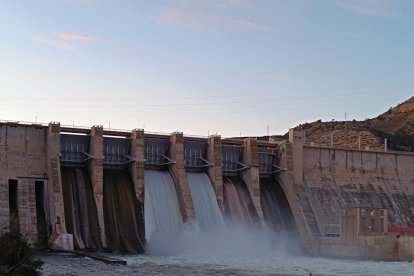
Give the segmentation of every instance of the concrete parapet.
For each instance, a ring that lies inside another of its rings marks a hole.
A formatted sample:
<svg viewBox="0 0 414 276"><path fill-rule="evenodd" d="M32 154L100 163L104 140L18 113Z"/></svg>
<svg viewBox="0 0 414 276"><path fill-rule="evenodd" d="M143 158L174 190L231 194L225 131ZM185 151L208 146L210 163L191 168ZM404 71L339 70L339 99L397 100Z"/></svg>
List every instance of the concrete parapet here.
<svg viewBox="0 0 414 276"><path fill-rule="evenodd" d="M91 135L90 142L90 154L93 158L89 162L89 168L93 189L95 202L97 210L99 229L102 246L105 248L107 247L106 241L105 226L103 207L103 161L104 157L103 148L103 126L92 126L90 134Z"/></svg>
<svg viewBox="0 0 414 276"><path fill-rule="evenodd" d="M244 162L248 167L246 170L242 171L241 176L243 180L247 186L254 205L259 217L261 223L264 224L264 220L263 213L261 208L260 195L260 181L258 157L258 151L257 140L253 139L244 139L244 154L243 158Z"/></svg>
<svg viewBox="0 0 414 276"><path fill-rule="evenodd" d="M208 137L208 145L207 158L209 162L214 164L208 168L208 175L213 185L217 199L219 207L224 215L224 197L223 193L224 193L222 173L222 160L221 141L221 137L216 135Z"/></svg>
<svg viewBox="0 0 414 276"><path fill-rule="evenodd" d="M184 141L182 133L174 132L170 137L170 158L175 162L169 166L169 171L174 181L176 189L181 212L184 221L195 219L195 214L191 194L190 192L184 164Z"/></svg>

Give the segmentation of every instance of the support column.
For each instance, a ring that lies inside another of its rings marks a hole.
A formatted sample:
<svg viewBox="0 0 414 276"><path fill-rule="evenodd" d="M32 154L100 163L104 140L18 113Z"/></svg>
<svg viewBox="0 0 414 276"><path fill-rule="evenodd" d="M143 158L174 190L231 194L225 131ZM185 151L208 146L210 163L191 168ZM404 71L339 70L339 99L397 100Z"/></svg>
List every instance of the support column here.
<svg viewBox="0 0 414 276"><path fill-rule="evenodd" d="M73 250L73 237L71 234L67 234L65 223L64 207L62 189L61 174L59 157L60 149L60 123L50 123L48 127L47 142L47 157L48 177L47 186L49 201L49 224L51 224L53 233L48 242L49 247L53 250Z"/></svg>
<svg viewBox="0 0 414 276"><path fill-rule="evenodd" d="M4 178L0 178L0 235L1 235L6 231L8 231L9 227L10 218L9 213L10 213L9 208L9 194L8 181ZM1 169L0 172L1 174Z"/></svg>
<svg viewBox="0 0 414 276"><path fill-rule="evenodd" d="M264 224L264 219L261 206L260 197L260 180L259 171L258 156L258 152L257 141L254 139L245 139L244 144L244 154L243 158L244 162L249 168L242 172L241 176L243 180L247 186L257 212L261 223Z"/></svg>
<svg viewBox="0 0 414 276"><path fill-rule="evenodd" d="M95 202L97 210L97 214L101 241L103 248L107 248L105 229L104 215L103 210L103 161L104 157L103 150L103 126L94 126L91 128L90 141L90 155L93 157L89 163L89 168L93 189Z"/></svg>
<svg viewBox="0 0 414 276"><path fill-rule="evenodd" d="M278 180L287 198L300 236L303 244L309 254L315 255L319 254L319 242L317 238L313 236L313 233L307 220L306 216L314 216L313 212L309 212L305 215L301 205L300 200L307 200L311 206L306 189L303 182L303 158L304 132L291 129L289 131L289 142L284 143L278 148L281 158L278 165L287 169L286 173L281 173L277 175ZM316 217L312 220L316 221Z"/></svg>
<svg viewBox="0 0 414 276"><path fill-rule="evenodd" d="M132 162L130 166L130 170L134 185L136 197L138 201L142 204L144 203L144 130L140 129L134 129L131 134L131 146L130 153L135 162Z"/></svg>
<svg viewBox="0 0 414 276"><path fill-rule="evenodd" d="M9 194L7 174L7 166L8 166L6 150L7 148L6 137L7 137L6 133L7 129L5 124L0 124L0 235L9 229L9 224L10 220L9 213Z"/></svg>
<svg viewBox="0 0 414 276"><path fill-rule="evenodd" d="M170 137L170 158L176 162L170 165L169 171L174 181L177 192L178 199L182 216L184 222L195 219L195 214L191 194L189 188L184 165L184 143L183 134L178 132L174 132Z"/></svg>
<svg viewBox="0 0 414 276"><path fill-rule="evenodd" d="M208 138L208 145L207 158L209 162L214 165L208 168L208 175L213 185L215 192L218 204L221 211L224 215L224 199L223 190L222 165L221 137L219 136L215 135Z"/></svg>
<svg viewBox="0 0 414 276"><path fill-rule="evenodd" d="M303 148L304 142L303 138L304 136L304 132L295 130L290 128L289 133L289 142L291 143L292 147L292 158L294 168L293 173L293 177L295 184L297 184L302 185L303 179Z"/></svg>
<svg viewBox="0 0 414 276"><path fill-rule="evenodd" d="M35 244L37 241L37 225L35 193L35 181L26 179L20 179L18 185L18 201L19 219L20 231L24 237L26 237L30 244Z"/></svg>

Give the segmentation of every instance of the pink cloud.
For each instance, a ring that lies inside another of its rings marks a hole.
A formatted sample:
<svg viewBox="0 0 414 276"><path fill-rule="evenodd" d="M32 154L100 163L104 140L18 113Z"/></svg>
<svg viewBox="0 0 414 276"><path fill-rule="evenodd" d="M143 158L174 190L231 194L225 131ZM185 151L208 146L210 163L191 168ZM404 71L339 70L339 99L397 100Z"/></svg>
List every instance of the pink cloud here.
<svg viewBox="0 0 414 276"><path fill-rule="evenodd" d="M78 42L88 42L101 40L98 37L89 35L73 33L65 33L61 32L54 36L39 36L35 35L30 37L31 40L39 42L55 47L67 50L75 50L76 48L73 44L73 43Z"/></svg>
<svg viewBox="0 0 414 276"><path fill-rule="evenodd" d="M95 36L87 35L83 34L71 33L58 33L58 37L66 41L95 41L99 40L99 38Z"/></svg>
<svg viewBox="0 0 414 276"><path fill-rule="evenodd" d="M75 48L74 46L70 44L63 41L52 39L48 37L40 36L30 36L31 40L39 42L50 45L54 47L55 47L67 50L74 50Z"/></svg>
<svg viewBox="0 0 414 276"><path fill-rule="evenodd" d="M248 29L267 30L271 27L256 22L237 19L234 18L216 15L212 13L202 12L188 6L180 5L175 7L168 7L163 10L160 15L159 18L161 22L168 24L180 25L184 27L196 29L201 29L215 27L219 26L236 27Z"/></svg>
<svg viewBox="0 0 414 276"><path fill-rule="evenodd" d="M366 15L377 16L386 16L390 15L392 2L387 0L354 0L352 1L341 1L337 2L337 6L355 13Z"/></svg>

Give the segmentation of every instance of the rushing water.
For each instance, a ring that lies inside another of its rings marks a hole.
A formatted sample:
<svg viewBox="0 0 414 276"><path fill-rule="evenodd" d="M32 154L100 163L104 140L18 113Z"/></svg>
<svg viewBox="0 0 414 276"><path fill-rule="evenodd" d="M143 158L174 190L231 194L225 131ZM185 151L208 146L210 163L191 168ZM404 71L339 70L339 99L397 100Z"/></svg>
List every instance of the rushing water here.
<svg viewBox="0 0 414 276"><path fill-rule="evenodd" d="M145 170L145 199L144 203L145 217L145 227L146 239L150 242L154 235L167 235L180 232L183 224L178 202L175 186L173 180L167 171Z"/></svg>
<svg viewBox="0 0 414 276"><path fill-rule="evenodd" d="M63 167L61 170L62 178L62 183L64 202L66 226L69 233L73 234L75 246L78 249L102 249L99 237L97 214L90 177L86 168L67 168Z"/></svg>
<svg viewBox="0 0 414 276"><path fill-rule="evenodd" d="M191 194L196 217L201 229L210 230L215 230L213 229L224 227L224 220L218 205L216 196L211 181L205 173L200 173L188 172L187 175L188 182Z"/></svg>
<svg viewBox="0 0 414 276"><path fill-rule="evenodd" d="M260 189L261 205L264 217L267 225L276 231L281 231L296 232L296 228L291 210L290 209L289 204L283 190L280 185L274 177L262 179L260 181Z"/></svg>
<svg viewBox="0 0 414 276"><path fill-rule="evenodd" d="M257 225L259 222L258 215L251 198L246 185L239 176L232 177L223 177L224 193L224 208L225 214L228 218L232 220L241 222L247 225Z"/></svg>
<svg viewBox="0 0 414 276"><path fill-rule="evenodd" d="M104 190L104 206L105 228L109 248L114 251L143 252L143 220L140 205L136 199L131 177L129 175L127 171L121 170L104 170Z"/></svg>

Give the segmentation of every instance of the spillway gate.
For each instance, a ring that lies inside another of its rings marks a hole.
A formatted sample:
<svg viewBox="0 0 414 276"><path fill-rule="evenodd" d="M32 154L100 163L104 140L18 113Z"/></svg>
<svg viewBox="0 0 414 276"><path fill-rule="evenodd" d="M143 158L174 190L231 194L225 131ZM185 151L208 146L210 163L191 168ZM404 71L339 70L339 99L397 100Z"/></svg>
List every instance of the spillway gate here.
<svg viewBox="0 0 414 276"><path fill-rule="evenodd" d="M103 137L104 164L104 168L122 169L129 163L134 161L132 157L129 156L130 148L130 139L126 138L110 137Z"/></svg>
<svg viewBox="0 0 414 276"><path fill-rule="evenodd" d="M169 138L159 138L145 137L144 142L144 153L145 167L153 169L163 169L167 166L175 162L169 156Z"/></svg>
<svg viewBox="0 0 414 276"><path fill-rule="evenodd" d="M214 165L207 160L207 152L208 144L206 141L186 140L184 142L184 164L187 171L200 172L205 171L206 167Z"/></svg>
<svg viewBox="0 0 414 276"><path fill-rule="evenodd" d="M241 171L248 169L248 168L249 167L242 163L243 161L243 148L242 146L234 145L222 145L222 166L223 174L226 175L236 175Z"/></svg>
<svg viewBox="0 0 414 276"><path fill-rule="evenodd" d="M85 166L87 161L93 157L89 154L90 136L84 135L60 134L60 161L62 166L81 167Z"/></svg>

